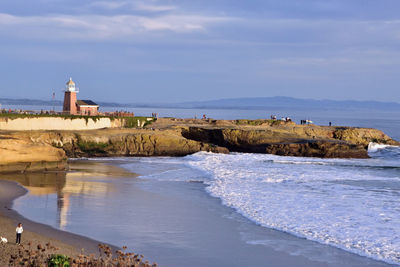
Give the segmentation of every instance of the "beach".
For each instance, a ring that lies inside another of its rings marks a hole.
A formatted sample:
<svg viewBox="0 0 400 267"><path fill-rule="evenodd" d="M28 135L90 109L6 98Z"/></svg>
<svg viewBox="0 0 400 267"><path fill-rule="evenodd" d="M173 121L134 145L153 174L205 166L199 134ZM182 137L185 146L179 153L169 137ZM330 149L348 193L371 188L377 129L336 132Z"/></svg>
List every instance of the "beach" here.
<svg viewBox="0 0 400 267"><path fill-rule="evenodd" d="M97 252L97 246L99 242L85 237L62 231L53 228L27 219L11 209L13 200L26 193L26 190L21 186L14 182L0 180L0 204L1 208L0 215L0 235L7 238L9 243L0 245L0 266L6 266L10 258L10 255L17 253L18 247L15 243L15 231L16 225L20 222L23 224L24 230L22 237L22 245L27 246L27 242L31 242L34 248L39 244L45 245L46 243L50 243L55 247L59 248L58 252L65 255L76 256L81 252L81 249L88 253L93 253Z"/></svg>
<svg viewBox="0 0 400 267"><path fill-rule="evenodd" d="M18 173L11 174L0 174L0 236L4 237L8 239L8 244L0 244L0 266L6 266L10 258L10 255L17 253L18 247L15 243L15 228L18 223L22 223L24 228L22 236L22 245L28 247L28 242L32 243L33 249L39 244L44 245L49 242L58 249L57 253L63 254L74 257L82 253L87 254L98 254L98 245L103 242L97 241L84 236L75 234L57 229L48 225L35 222L26 218L11 208L14 200L26 194L29 191L17 181L23 181L27 176L36 178L37 177L45 177L45 173L33 173L25 175ZM87 173L92 172L100 173L104 175L109 174L122 174L119 168L112 168L103 164L86 164L82 165L77 162L72 165L77 169L83 168ZM117 247L111 246L113 250L117 250ZM42 190L39 186L35 188ZM43 179L40 179L41 183L43 183ZM54 176L54 173L49 174Z"/></svg>
<svg viewBox="0 0 400 267"><path fill-rule="evenodd" d="M45 244L49 242L59 249L59 253L71 256L78 256L82 248L87 253L97 253L97 245L101 242L90 239L86 237L59 230L43 224L37 223L25 218L10 208L14 199L26 193L26 190L15 182L0 180L0 202L2 209L0 215L0 223L1 235L8 239L10 243L0 246L0 266L7 266L11 254L18 252L18 246L13 243L15 238L15 226L18 222L22 223L25 229L22 238L22 244L25 245L29 242L32 242L34 248L38 244ZM296 264L298 266L319 266L318 262L313 262L301 257L290 256L283 252L277 252L273 250L268 250L267 253L269 259L281 266L292 266ZM209 258L205 257L201 262L202 266L207 266L208 260L219 261L210 255ZM238 263L244 264L247 259L241 259L239 255L233 256ZM145 201L149 200L144 196L140 196ZM198 262L199 258L194 260Z"/></svg>
<svg viewBox="0 0 400 267"><path fill-rule="evenodd" d="M54 238L62 241L59 246L64 248L66 253L78 253L79 249L67 251L67 249L86 240L85 249L96 248L98 242L82 237L83 235L112 244L118 247L126 245L137 253L143 254L151 262L156 262L161 266L199 266L389 266L389 264L364 257L330 246L311 241L286 233L263 227L244 217L233 209L222 204L218 198L210 197L206 192L206 186L202 181L202 174L186 168L180 163L185 158L162 158L117 158L71 161L74 170L63 176L50 179L46 176L16 179L26 184L31 193L17 199L14 206L24 216L51 225L51 227L26 221L12 211L8 211L9 217L16 216L17 220L22 220L27 230L32 230L46 240ZM13 182L3 182L9 189L24 191ZM10 225L11 241L14 236L14 224ZM55 230L56 228L79 234L78 236L62 231ZM64 207L57 204L59 199L64 199ZM34 187L41 184L48 184L48 187ZM69 203L67 208L65 201L67 194ZM58 180L56 186L51 181ZM127 173L138 173L132 176Z"/></svg>

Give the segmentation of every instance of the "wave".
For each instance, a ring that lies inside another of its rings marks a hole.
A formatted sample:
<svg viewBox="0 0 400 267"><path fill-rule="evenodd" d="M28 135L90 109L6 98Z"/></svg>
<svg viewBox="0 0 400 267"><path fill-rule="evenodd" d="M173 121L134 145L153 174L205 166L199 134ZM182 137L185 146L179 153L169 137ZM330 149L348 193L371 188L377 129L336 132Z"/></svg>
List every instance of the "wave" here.
<svg viewBox="0 0 400 267"><path fill-rule="evenodd" d="M208 177L206 190L213 196L221 199L223 204L233 208L239 213L262 226L290 233L294 235L337 247L355 253L391 263L400 264L400 227L400 210L397 205L400 185L400 176L384 169L400 167L381 159L352 160L342 159L317 159L286 157L270 155L237 153L225 155L201 152L184 158L189 167L202 171ZM384 168L378 174L373 168ZM349 165L353 168L342 168Z"/></svg>
<svg viewBox="0 0 400 267"><path fill-rule="evenodd" d="M370 159L332 159L289 157L261 154L232 153L228 154L215 154L207 152L201 152L181 158L125 158L127 163L131 162L131 169L144 168L142 162L149 163L149 172L139 178L163 181L203 183L209 195L220 198L224 205L231 207L244 216L262 226L287 232L294 235L337 247L358 254L391 263L400 264L400 223L400 210L397 205L400 192L400 175L397 171L400 167L400 147L371 145Z"/></svg>
<svg viewBox="0 0 400 267"><path fill-rule="evenodd" d="M389 145L373 143L369 143L368 152L371 159L330 159L312 158L290 157L284 157L276 156L272 158L267 159L263 162L267 163L282 164L317 165L337 167L354 168L384 169L400 169L400 147L398 146Z"/></svg>
<svg viewBox="0 0 400 267"><path fill-rule="evenodd" d="M398 146L382 144L371 142L370 142L368 146L368 152L376 152L380 150L389 149L387 148L399 149L400 151L400 147Z"/></svg>

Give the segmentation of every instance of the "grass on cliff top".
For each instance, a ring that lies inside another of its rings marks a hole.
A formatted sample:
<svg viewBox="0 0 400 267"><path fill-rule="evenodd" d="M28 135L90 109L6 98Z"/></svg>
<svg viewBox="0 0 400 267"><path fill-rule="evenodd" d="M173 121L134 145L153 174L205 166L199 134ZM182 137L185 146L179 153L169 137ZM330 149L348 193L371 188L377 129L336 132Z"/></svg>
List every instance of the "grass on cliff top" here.
<svg viewBox="0 0 400 267"><path fill-rule="evenodd" d="M125 128L141 128L151 124L157 119L147 120L147 117L125 117Z"/></svg>

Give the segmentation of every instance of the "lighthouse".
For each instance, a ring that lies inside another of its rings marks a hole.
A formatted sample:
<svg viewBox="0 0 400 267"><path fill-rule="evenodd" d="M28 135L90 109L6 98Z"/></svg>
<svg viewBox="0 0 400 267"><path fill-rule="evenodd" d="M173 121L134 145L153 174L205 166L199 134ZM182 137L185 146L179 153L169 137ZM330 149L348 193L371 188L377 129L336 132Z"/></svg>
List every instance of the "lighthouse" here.
<svg viewBox="0 0 400 267"><path fill-rule="evenodd" d="M63 114L78 115L90 116L94 116L98 115L99 111L99 105L94 102L90 100L77 100L77 95L76 97L77 92L79 92L75 86L75 82L73 82L71 78L70 78L66 85L64 99L63 110Z"/></svg>
<svg viewBox="0 0 400 267"><path fill-rule="evenodd" d="M76 115L77 113L77 104L76 106L77 99L77 95L76 97L77 91L75 86L75 82L72 81L72 78L70 78L68 82L66 84L64 99L63 109L63 113L66 114Z"/></svg>

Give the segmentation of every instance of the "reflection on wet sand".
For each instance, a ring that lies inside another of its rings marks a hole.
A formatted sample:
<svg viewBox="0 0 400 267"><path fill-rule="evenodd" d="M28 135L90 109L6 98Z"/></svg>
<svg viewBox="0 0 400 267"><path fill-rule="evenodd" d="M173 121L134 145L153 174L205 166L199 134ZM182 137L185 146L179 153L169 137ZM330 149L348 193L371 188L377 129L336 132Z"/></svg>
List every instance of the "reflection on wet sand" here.
<svg viewBox="0 0 400 267"><path fill-rule="evenodd" d="M70 170L67 172L49 172L1 174L0 179L15 181L21 184L28 190L30 195L39 196L57 194L57 219L59 228L64 229L68 222L67 216L70 212L70 198L75 195L89 195L99 197L105 197L116 191L112 183L102 182L101 177L136 177L137 175L119 167L97 162L74 160L69 163Z"/></svg>

